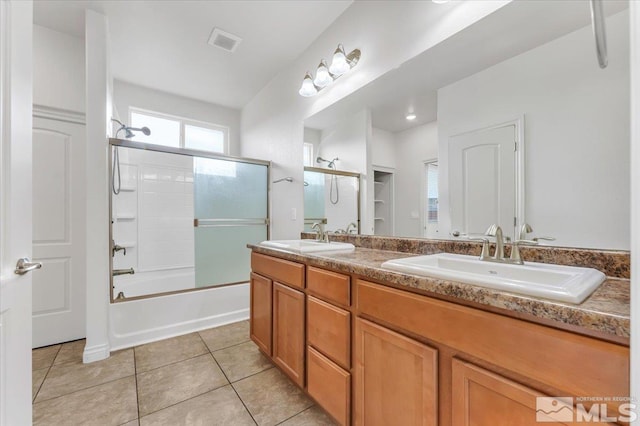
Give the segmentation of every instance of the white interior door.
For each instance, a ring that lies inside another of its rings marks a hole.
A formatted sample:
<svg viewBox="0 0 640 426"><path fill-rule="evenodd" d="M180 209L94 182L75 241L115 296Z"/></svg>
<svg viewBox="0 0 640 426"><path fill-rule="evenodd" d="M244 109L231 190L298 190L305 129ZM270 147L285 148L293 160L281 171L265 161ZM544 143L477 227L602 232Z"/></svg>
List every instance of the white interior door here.
<svg viewBox="0 0 640 426"><path fill-rule="evenodd" d="M14 273L18 259L31 256L31 228L32 200L31 195L32 144L31 139L32 117L32 2L20 0L2 0L0 6L0 209L0 425L31 425L31 335L31 274L18 275Z"/></svg>
<svg viewBox="0 0 640 426"><path fill-rule="evenodd" d="M449 178L451 225L452 232L470 235L482 235L491 224L498 224L503 230L504 235L513 238L514 234L516 213L516 140L517 132L514 123L503 126L463 134L449 138Z"/></svg>
<svg viewBox="0 0 640 426"><path fill-rule="evenodd" d="M86 332L85 319L86 315L85 270L85 178L85 129L83 125L51 119L33 118L33 257L35 261L42 262L45 267L33 273L33 348L84 338Z"/></svg>

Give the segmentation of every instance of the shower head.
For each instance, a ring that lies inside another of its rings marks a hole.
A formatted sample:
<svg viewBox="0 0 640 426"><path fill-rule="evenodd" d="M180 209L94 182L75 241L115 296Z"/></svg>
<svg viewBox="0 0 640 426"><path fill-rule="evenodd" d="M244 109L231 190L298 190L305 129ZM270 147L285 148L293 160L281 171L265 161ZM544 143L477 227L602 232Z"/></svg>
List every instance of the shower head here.
<svg viewBox="0 0 640 426"><path fill-rule="evenodd" d="M116 119L112 118L112 121L117 123L121 126L116 132L116 139L121 131L125 130L125 139L129 139L135 136L134 131L141 131L144 135L148 136L152 133L148 127L136 128L128 126Z"/></svg>
<svg viewBox="0 0 640 426"><path fill-rule="evenodd" d="M319 156L316 158L316 162L319 163L324 162L328 163L327 166L327 167L331 169L335 169L335 161L339 160L339 158L337 157L331 160L327 160Z"/></svg>

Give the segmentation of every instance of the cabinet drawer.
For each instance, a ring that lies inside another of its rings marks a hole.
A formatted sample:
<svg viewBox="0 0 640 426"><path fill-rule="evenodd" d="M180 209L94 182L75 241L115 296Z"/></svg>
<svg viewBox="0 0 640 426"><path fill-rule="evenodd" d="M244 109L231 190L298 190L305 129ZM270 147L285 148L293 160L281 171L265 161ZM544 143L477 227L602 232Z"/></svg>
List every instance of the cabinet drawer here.
<svg viewBox="0 0 640 426"><path fill-rule="evenodd" d="M307 334L308 344L312 346L341 366L346 369L350 368L350 358L351 354L350 347L350 313L313 297L308 295L307 302Z"/></svg>
<svg viewBox="0 0 640 426"><path fill-rule="evenodd" d="M628 396L629 391L629 348L619 345L580 335L443 301L357 279L356 286L358 312L371 318L376 318L386 323L466 353L564 392L567 396L602 395ZM580 362L575 362L579 353Z"/></svg>
<svg viewBox="0 0 640 426"><path fill-rule="evenodd" d="M304 288L304 265L289 261L253 252L251 253L251 267L252 271L268 277L276 281L298 288Z"/></svg>
<svg viewBox="0 0 640 426"><path fill-rule="evenodd" d="M318 403L323 408L342 425L346 425L350 423L351 390L351 375L312 348L308 346L307 363L307 388L308 392Z"/></svg>
<svg viewBox="0 0 640 426"><path fill-rule="evenodd" d="M351 301L350 294L350 277L345 275L309 266L307 270L307 287L310 292L321 299L344 306L350 306Z"/></svg>

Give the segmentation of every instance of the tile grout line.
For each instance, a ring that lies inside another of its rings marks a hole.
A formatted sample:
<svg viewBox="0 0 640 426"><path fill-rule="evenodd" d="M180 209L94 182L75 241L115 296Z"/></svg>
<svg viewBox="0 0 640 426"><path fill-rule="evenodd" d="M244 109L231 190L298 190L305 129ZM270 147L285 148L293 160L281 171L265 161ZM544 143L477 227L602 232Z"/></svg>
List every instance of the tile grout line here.
<svg viewBox="0 0 640 426"><path fill-rule="evenodd" d="M34 402L34 404L38 404L44 402L49 401L66 396L79 392L94 388L103 385L117 381L126 378L133 376L131 374L126 376L120 377L100 383L96 384L83 388L78 389L53 397L45 399L41 401ZM133 375L135 377L135 371ZM47 377L49 373L48 371ZM43 382L44 385L44 379ZM99 362L101 361L96 361Z"/></svg>
<svg viewBox="0 0 640 426"><path fill-rule="evenodd" d="M210 350L210 355L224 376L228 383L231 388L236 395L254 423L258 426L258 422L255 419L253 415L246 405L244 401L238 393L222 367L211 351ZM209 349L201 335L198 333L200 339L204 342L206 347ZM245 343L247 342L242 342ZM236 346L238 345L233 345Z"/></svg>
<svg viewBox="0 0 640 426"><path fill-rule="evenodd" d="M293 415L276 424L276 426L284 424L284 423L293 418L313 408L316 404L314 402L312 405Z"/></svg>
<svg viewBox="0 0 640 426"><path fill-rule="evenodd" d="M133 348L134 364L134 377L135 385L136 399L136 403L137 417L138 425L140 425L140 405L138 388L137 375L137 365L135 347Z"/></svg>
<svg viewBox="0 0 640 426"><path fill-rule="evenodd" d="M53 359L51 363L47 368L47 371L43 379L35 393L32 396L32 407L35 403L35 399L36 401L37 396L42 388L46 379L54 365L55 361L61 350L63 344L60 344L60 346ZM32 355L33 353L33 348L32 350ZM32 375L33 373L33 368L32 370Z"/></svg>

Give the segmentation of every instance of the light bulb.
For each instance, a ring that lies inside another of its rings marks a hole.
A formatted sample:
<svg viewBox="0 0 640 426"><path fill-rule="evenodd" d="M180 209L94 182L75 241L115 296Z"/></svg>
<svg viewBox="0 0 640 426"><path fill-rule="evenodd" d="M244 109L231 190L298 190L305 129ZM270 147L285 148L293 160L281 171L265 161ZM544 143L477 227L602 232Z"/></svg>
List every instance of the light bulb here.
<svg viewBox="0 0 640 426"><path fill-rule="evenodd" d="M342 45L339 43L338 47L334 53L329 71L335 76L340 76L345 73L351 68L348 62Z"/></svg>
<svg viewBox="0 0 640 426"><path fill-rule="evenodd" d="M323 58L320 63L318 67L316 72L316 76L313 82L318 88L324 88L333 81L333 79L330 74L325 61Z"/></svg>
<svg viewBox="0 0 640 426"><path fill-rule="evenodd" d="M301 87L299 91L299 94L304 97L308 97L316 95L318 91L313 82L310 74L307 72L303 80Z"/></svg>
<svg viewBox="0 0 640 426"><path fill-rule="evenodd" d="M411 121L416 119L417 117L418 116L414 113L408 113L406 116L406 120L407 120Z"/></svg>

